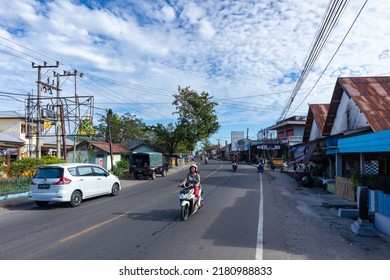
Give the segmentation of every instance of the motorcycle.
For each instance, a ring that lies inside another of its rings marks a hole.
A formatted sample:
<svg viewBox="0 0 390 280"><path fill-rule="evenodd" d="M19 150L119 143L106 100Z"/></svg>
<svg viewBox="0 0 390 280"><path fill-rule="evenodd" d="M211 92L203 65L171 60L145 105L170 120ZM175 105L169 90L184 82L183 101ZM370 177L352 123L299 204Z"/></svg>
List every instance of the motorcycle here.
<svg viewBox="0 0 390 280"><path fill-rule="evenodd" d="M200 188L199 195L200 203L197 209L194 209L195 203L197 202L197 198L195 196L194 189L194 185L192 184L183 184L178 186L181 188L181 189L179 193L180 204L181 208L181 216L182 220L187 220L190 215L192 215L198 211L203 205L202 188Z"/></svg>
<svg viewBox="0 0 390 280"><path fill-rule="evenodd" d="M264 170L264 165L263 164L259 164L257 168L258 170L258 172L263 172Z"/></svg>
<svg viewBox="0 0 390 280"><path fill-rule="evenodd" d="M233 164L232 162L232 167L233 171L236 171L237 169L237 164L235 161Z"/></svg>
<svg viewBox="0 0 390 280"><path fill-rule="evenodd" d="M204 163L207 165L208 163L208 159L205 159Z"/></svg>

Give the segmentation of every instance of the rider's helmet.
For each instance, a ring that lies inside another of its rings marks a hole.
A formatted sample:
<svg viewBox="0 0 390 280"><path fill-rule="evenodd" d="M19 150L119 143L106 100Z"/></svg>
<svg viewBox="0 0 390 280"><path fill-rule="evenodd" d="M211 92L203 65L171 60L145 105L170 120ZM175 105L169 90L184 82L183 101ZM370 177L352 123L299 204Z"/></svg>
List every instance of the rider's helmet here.
<svg viewBox="0 0 390 280"><path fill-rule="evenodd" d="M198 168L196 164L191 164L190 168L189 168L191 172L191 168L194 167L195 167L195 172L197 173L198 172Z"/></svg>

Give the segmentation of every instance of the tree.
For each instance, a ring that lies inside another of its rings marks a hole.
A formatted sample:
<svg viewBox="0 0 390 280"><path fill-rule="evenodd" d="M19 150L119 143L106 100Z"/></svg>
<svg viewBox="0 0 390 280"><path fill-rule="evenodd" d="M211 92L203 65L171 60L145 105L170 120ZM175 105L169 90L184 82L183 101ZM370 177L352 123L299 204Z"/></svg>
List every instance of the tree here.
<svg viewBox="0 0 390 280"><path fill-rule="evenodd" d="M125 113L124 115L120 116L118 114L114 114L112 110L108 109L107 116L102 116L97 127L95 127L98 135L103 138L108 142L109 140L108 119L110 122L111 138L113 143L122 143L125 141L142 138L147 134L148 128L142 121L143 120L136 117L136 116L129 113Z"/></svg>
<svg viewBox="0 0 390 280"><path fill-rule="evenodd" d="M128 140L139 139L144 138L147 134L149 129L147 125L142 122L142 119L137 118L136 115L133 115L129 113L127 113L122 116L121 116L123 140Z"/></svg>
<svg viewBox="0 0 390 280"><path fill-rule="evenodd" d="M202 141L202 150L208 154L211 154L213 150L218 150L219 146L215 144L213 144L208 140L210 139L205 139L207 140Z"/></svg>
<svg viewBox="0 0 390 280"><path fill-rule="evenodd" d="M190 89L190 87L182 88L178 87L179 94L174 96L175 99L173 103L176 107L176 111L173 113L179 115L178 122L178 127L185 135L187 140L191 143L195 145L198 141L202 141L207 139L219 130L220 126L217 120L214 108L219 103L211 101L213 97L206 92L199 94L195 91Z"/></svg>
<svg viewBox="0 0 390 280"><path fill-rule="evenodd" d="M169 123L167 126L161 125L163 124L158 124L155 126L151 126L150 128L153 134L152 138L153 137L155 144L161 146L163 150L162 152L166 152L167 153L172 154L176 151L179 144L180 140L176 133L177 133L176 128L173 123Z"/></svg>
<svg viewBox="0 0 390 280"><path fill-rule="evenodd" d="M165 147L166 151L171 154L175 152L186 152L194 150L197 143L200 141L208 139L211 135L217 132L220 126L215 115L214 107L218 105L216 102L211 101L212 97L208 93L204 92L200 94L193 90L190 90L190 87L182 88L178 87L178 95L174 95L175 100L172 104L176 106L176 111L172 114L176 114L179 116L177 121L175 124L169 123L166 127L161 124L151 127L157 142Z"/></svg>

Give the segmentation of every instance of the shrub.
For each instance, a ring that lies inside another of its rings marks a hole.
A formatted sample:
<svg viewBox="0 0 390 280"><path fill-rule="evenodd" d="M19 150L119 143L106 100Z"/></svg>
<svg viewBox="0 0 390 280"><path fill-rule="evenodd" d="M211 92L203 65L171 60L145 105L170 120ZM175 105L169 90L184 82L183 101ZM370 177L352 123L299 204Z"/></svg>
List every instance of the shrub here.
<svg viewBox="0 0 390 280"><path fill-rule="evenodd" d="M43 157L38 159L34 158L24 158L20 160L18 160L12 163L9 170L9 175L12 177L29 176L33 176L37 170L37 167L41 165L51 164L56 163L61 163L66 162L65 160L61 160L53 156L45 156Z"/></svg>
<svg viewBox="0 0 390 280"><path fill-rule="evenodd" d="M122 160L118 162L117 163L114 170L115 175L119 176L123 176L124 171L128 171L130 167L130 165L128 161L126 160Z"/></svg>

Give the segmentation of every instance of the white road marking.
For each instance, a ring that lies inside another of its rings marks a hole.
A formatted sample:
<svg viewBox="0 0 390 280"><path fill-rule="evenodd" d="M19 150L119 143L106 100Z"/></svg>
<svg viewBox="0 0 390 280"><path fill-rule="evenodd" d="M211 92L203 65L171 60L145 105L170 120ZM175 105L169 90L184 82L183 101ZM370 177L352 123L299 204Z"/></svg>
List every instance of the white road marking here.
<svg viewBox="0 0 390 280"><path fill-rule="evenodd" d="M263 207L264 209L263 202L264 204L263 195L263 186L262 175L263 174L259 173L259 178L260 186L259 193L260 197L259 204L259 217L258 221L257 238L256 254L255 259L258 260L263 260L263 221L264 223L263 216Z"/></svg>

